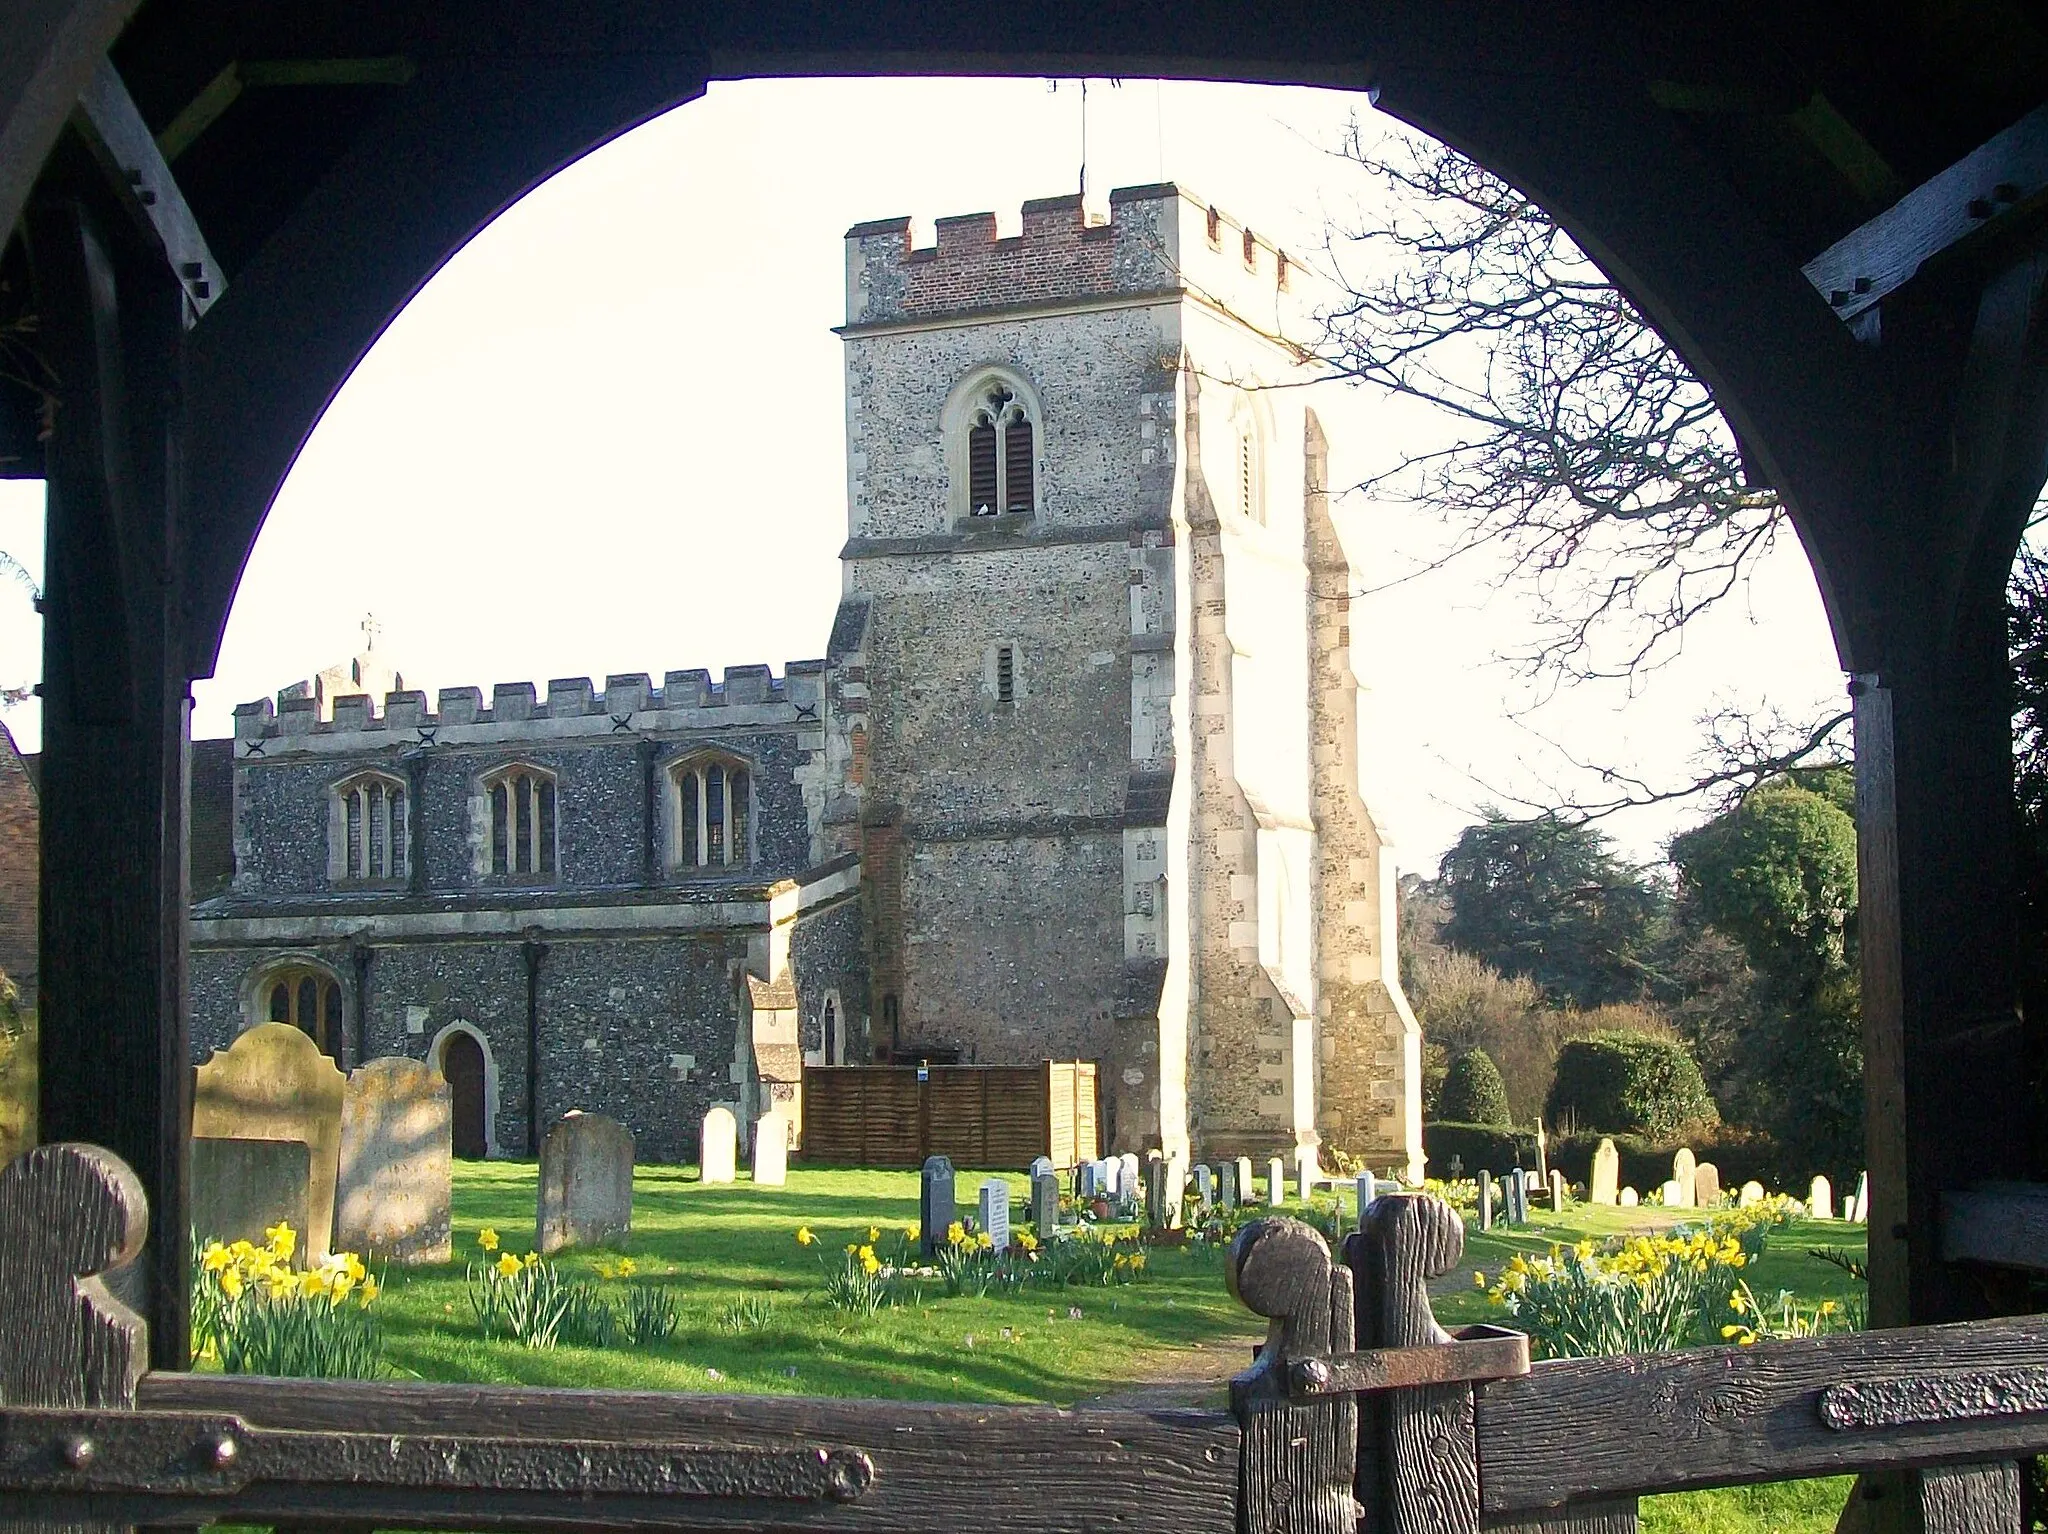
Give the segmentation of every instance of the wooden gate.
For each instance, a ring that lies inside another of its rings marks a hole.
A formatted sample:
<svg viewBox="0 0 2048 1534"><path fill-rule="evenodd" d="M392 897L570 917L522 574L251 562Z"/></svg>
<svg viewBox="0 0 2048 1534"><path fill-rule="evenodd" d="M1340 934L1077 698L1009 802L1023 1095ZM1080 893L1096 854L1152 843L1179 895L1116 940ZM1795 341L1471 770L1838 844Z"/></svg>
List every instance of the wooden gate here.
<svg viewBox="0 0 2048 1534"><path fill-rule="evenodd" d="M1047 1061L1027 1066L809 1067L804 1076L805 1108L801 1155L809 1163L912 1168L931 1155L945 1155L957 1166L982 1168L1023 1167L1043 1155L1064 1168L1095 1157L1098 1153L1097 1068L1094 1062Z"/></svg>
<svg viewBox="0 0 2048 1534"><path fill-rule="evenodd" d="M2036 1317L1654 1355L1530 1364L1526 1338L1492 1327L1447 1335L1432 1317L1426 1283L1458 1266L1464 1239L1457 1213L1425 1194L1380 1197L1336 1261L1319 1233L1292 1219L1255 1220L1238 1234L1224 1269L1232 1294L1271 1323L1268 1341L1222 1411L956 1406L394 1383L289 1381L142 1371L147 1330L98 1277L137 1256L148 1224L139 1184L126 1166L98 1148L57 1144L24 1154L0 1175L0 1529L245 1522L457 1529L802 1530L919 1534L956 1525L969 1498L974 1527L1013 1534L1445 1534L1633 1534L1640 1494L1861 1470L1899 1472L1884 1525L1938 1534L2020 1534L2019 1460L2048 1450L2048 1318Z"/></svg>

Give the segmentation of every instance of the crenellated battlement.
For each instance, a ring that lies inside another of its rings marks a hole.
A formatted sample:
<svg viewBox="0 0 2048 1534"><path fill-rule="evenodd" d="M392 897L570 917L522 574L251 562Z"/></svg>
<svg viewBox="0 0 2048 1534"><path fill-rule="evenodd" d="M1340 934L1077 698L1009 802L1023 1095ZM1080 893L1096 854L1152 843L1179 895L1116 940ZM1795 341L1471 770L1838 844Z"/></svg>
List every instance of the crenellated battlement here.
<svg viewBox="0 0 2048 1534"><path fill-rule="evenodd" d="M439 730L467 726L545 726L535 730L501 732L545 734L586 733L592 724L607 732L623 718L637 728L660 726L644 715L700 715L705 711L786 713L793 718L805 709L814 717L823 692L824 661L794 661L777 677L766 663L728 667L718 682L704 669L669 671L657 689L647 673L609 675L600 689L587 677L549 679L544 697L532 682L496 683L487 700L481 687L441 688L431 709L425 691L392 691L378 702L368 694L343 695L331 699L332 719L322 719L316 698L286 694L239 705L235 710L236 739L250 741L299 736L337 736L366 732ZM718 721L699 718L671 718L670 723L704 725Z"/></svg>
<svg viewBox="0 0 2048 1534"><path fill-rule="evenodd" d="M1108 220L1093 219L1078 194L1025 202L1020 234L999 238L995 214L983 212L936 219L934 245L915 246L908 216L857 224L847 234L847 327L896 324L965 314L1190 291L1265 318L1300 270L1286 254L1177 183L1119 188L1110 194Z"/></svg>

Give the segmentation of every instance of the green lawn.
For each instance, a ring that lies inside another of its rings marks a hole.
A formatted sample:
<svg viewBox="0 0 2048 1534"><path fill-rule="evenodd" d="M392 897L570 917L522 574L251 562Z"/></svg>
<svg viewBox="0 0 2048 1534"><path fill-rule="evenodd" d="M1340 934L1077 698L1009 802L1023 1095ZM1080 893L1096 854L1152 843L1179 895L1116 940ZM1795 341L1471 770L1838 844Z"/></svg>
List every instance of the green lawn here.
<svg viewBox="0 0 2048 1534"><path fill-rule="evenodd" d="M947 1298L935 1283L921 1302L858 1321L831 1309L822 1299L820 1263L876 1225L888 1236L917 1221L917 1173L794 1169L784 1189L699 1185L692 1168L644 1167L637 1172L633 1237L624 1247L647 1277L674 1288L685 1307L683 1327L673 1342L650 1350L533 1350L477 1337L466 1300L464 1268L483 1226L495 1227L508 1250L523 1253L532 1242L535 1171L530 1163L459 1165L455 1190L455 1265L391 1272L383 1309L392 1363L402 1372L430 1379L670 1390L1071 1404L1154 1379L1218 1379L1245 1361L1262 1328L1224 1292L1220 1255L1155 1247L1145 1281L1129 1287ZM1850 1484L1839 1479L1647 1499L1642 1510L1644 1534L1828 1534ZM1451 1326L1498 1315L1471 1281L1474 1270L1493 1278L1514 1252L1546 1252L1551 1242L1641 1230L1656 1212L1578 1207L1522 1232L1471 1233L1465 1260L1438 1300L1438 1316ZM1790 1288L1804 1300L1852 1299L1858 1286L1840 1269L1806 1255L1814 1245L1862 1250L1862 1228L1837 1222L1800 1222L1776 1234L1750 1281L1760 1297ZM767 1321L758 1330L730 1330L721 1317L743 1299L767 1303ZM565 1269L591 1277L611 1253L564 1254ZM1011 1176L1013 1218L1029 1207L1024 1178ZM963 1211L986 1173L959 1174ZM811 1228L820 1244L804 1250L794 1239L799 1225Z"/></svg>

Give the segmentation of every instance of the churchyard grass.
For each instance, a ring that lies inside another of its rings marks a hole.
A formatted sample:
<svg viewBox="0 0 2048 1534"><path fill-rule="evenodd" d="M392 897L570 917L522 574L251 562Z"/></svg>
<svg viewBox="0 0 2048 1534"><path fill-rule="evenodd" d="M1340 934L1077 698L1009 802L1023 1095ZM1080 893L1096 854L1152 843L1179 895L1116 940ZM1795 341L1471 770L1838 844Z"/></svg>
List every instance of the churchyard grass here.
<svg viewBox="0 0 2048 1534"><path fill-rule="evenodd" d="M1261 1328L1224 1293L1220 1252L1152 1247L1143 1284L949 1296L933 1281L923 1303L883 1309L866 1318L831 1307L818 1252L837 1255L878 1226L885 1238L917 1223L917 1172L790 1169L788 1187L701 1186L690 1168L641 1167L636 1174L633 1236L618 1249L559 1254L565 1278L594 1282L625 1308L624 1280L602 1276L629 1253L642 1280L675 1297L681 1319L669 1340L640 1347L531 1349L478 1336L465 1293L464 1271L486 1226L498 1232L504 1248L522 1254L532 1245L536 1171L530 1163L459 1164L455 1173L454 1264L392 1272L381 1309L388 1361L397 1372L431 1379L658 1390L1072 1404L1161 1377L1217 1379L1245 1363ZM1833 1528L1851 1482L1841 1478L1645 1499L1643 1534L1825 1534ZM1440 1285L1436 1312L1447 1325L1504 1318L1472 1276L1483 1271L1490 1287L1516 1254L1535 1259L1558 1243L1668 1227L1682 1212L1575 1205L1521 1229L1469 1230L1465 1262ZM1841 1268L1809 1255L1813 1247L1844 1248L1861 1257L1864 1231L1852 1224L1798 1220L1776 1234L1744 1275L1759 1300L1789 1289L1804 1304L1860 1302L1862 1286ZM1027 1179L1009 1174L1015 1207L1029 1208ZM957 1185L971 1190L985 1174L961 1170ZM798 1245L799 1226L815 1233L817 1246ZM1220 1407L1223 1388L1211 1386L1204 1400Z"/></svg>

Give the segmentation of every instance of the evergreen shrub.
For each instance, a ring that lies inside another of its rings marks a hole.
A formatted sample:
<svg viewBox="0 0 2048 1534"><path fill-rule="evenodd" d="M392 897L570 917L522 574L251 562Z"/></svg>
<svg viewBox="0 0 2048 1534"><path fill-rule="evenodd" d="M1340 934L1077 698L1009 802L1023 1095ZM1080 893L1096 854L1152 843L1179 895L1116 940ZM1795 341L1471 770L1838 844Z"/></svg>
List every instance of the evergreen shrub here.
<svg viewBox="0 0 2048 1534"><path fill-rule="evenodd" d="M1547 1124L1571 1124L1575 1130L1612 1134L1639 1134L1662 1139L1694 1133L1719 1123L1719 1115L1694 1059L1681 1043L1640 1034L1613 1032L1568 1041L1561 1047L1546 1107Z"/></svg>
<svg viewBox="0 0 2048 1534"><path fill-rule="evenodd" d="M1511 1125L1512 1119L1504 1081L1492 1058L1482 1049L1474 1048L1461 1055L1450 1065L1438 1097L1438 1116L1447 1121L1506 1128Z"/></svg>

